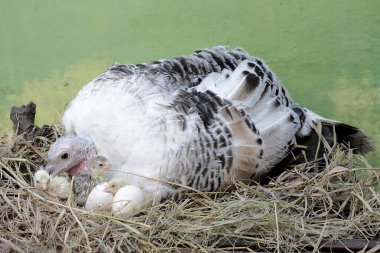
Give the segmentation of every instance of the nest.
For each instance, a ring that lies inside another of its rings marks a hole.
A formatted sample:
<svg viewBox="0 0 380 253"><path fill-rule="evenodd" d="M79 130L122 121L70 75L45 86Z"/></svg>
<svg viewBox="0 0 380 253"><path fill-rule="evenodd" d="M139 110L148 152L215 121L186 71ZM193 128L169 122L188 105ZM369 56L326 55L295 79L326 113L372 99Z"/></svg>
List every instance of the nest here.
<svg viewBox="0 0 380 253"><path fill-rule="evenodd" d="M255 184L250 186L238 181L233 184L235 189L227 192L200 193L190 191L176 200L168 200L161 204L147 209L129 219L120 219L105 213L92 213L74 206L71 199L64 201L53 199L34 187L30 182L31 175L44 163L44 158L52 141L43 137L35 138L33 142L26 141L22 136L16 137L2 133L0 149L0 249L4 252L194 252L291 252L343 250L379 250L380 226L380 196L376 189L379 177L379 171L369 166L363 157L354 155L351 150L336 149L330 157L325 157L326 165L322 171L312 164L302 164L286 171L266 185ZM55 136L59 136L59 129L55 128Z"/></svg>

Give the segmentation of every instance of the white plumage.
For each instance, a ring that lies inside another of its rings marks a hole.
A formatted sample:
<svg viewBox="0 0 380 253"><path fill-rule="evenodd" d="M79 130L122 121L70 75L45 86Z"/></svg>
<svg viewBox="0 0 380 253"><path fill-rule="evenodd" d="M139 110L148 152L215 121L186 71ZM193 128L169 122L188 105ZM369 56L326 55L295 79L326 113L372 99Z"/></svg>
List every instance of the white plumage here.
<svg viewBox="0 0 380 253"><path fill-rule="evenodd" d="M240 49L229 50L223 47L218 47L208 50L199 50L190 56L158 61L147 64L133 65L114 64L110 69L82 88L65 112L63 118L66 136L53 145L49 152L47 170L53 173L64 171L74 174L85 170L87 161L97 153L107 158L113 166L120 170L111 173L112 178L127 177L129 184L139 187L151 197L159 201L166 197L182 191L186 188L174 187L170 183L181 184L205 191L212 191L229 184L233 177L244 180L259 180L281 163L288 160L305 161L299 154L306 153L306 159L314 157L318 147L319 139L315 129L319 123L324 123L323 132L330 144L336 138L340 143L349 143L359 152L364 153L373 149L373 145L367 136L359 129L326 119L293 102L291 98L281 82L265 63ZM302 152L293 148L296 143L308 146L307 150ZM72 146L76 146L79 141L83 150L66 148Z"/></svg>

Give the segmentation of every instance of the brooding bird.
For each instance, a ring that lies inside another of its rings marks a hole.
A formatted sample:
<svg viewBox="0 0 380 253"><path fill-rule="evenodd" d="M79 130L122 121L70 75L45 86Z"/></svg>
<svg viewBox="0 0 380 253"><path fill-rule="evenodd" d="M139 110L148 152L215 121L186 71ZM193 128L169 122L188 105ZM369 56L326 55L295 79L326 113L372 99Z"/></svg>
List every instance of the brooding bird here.
<svg viewBox="0 0 380 253"><path fill-rule="evenodd" d="M83 206L86 202L88 196L95 186L103 182L105 182L106 178L106 172L111 169L111 167L108 161L105 157L101 156L96 156L91 158L90 163L89 161L88 169L82 173L75 176L74 178L73 189L76 201L79 206Z"/></svg>
<svg viewBox="0 0 380 253"><path fill-rule="evenodd" d="M98 154L107 158L112 166L116 166L120 171L112 172L111 178L128 178L129 184L139 187L150 197L154 196L156 203L167 197L181 192L191 187L201 191L214 191L231 183L233 179L260 181L285 163L312 160L322 156L324 151L322 141L332 146L334 142L348 145L357 152L364 154L374 149L372 142L360 129L320 116L293 101L288 92L279 79L263 61L250 55L242 49L228 49L224 47L215 48L195 51L193 55L156 61L147 64L129 65L116 64L81 89L74 100L70 103L63 116L63 124L65 128L65 136L57 140L49 150L46 170L54 175L64 171L72 175L77 175L85 172L92 157ZM179 187L180 183L188 187ZM300 145L307 148L300 150Z"/></svg>
<svg viewBox="0 0 380 253"><path fill-rule="evenodd" d="M36 172L34 176L34 183L35 187L40 189L46 192L50 195L62 199L66 199L70 196L71 190L71 185L67 178L66 177L58 176L50 176L45 170L41 169L37 171Z"/></svg>

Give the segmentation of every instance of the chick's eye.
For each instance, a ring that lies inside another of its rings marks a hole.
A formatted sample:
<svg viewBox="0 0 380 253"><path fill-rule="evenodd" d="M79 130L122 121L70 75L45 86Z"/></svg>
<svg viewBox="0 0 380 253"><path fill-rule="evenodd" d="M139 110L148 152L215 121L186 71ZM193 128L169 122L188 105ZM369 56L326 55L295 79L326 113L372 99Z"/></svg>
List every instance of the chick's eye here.
<svg viewBox="0 0 380 253"><path fill-rule="evenodd" d="M61 155L61 159L64 160L68 158L69 156L70 155L66 152L62 154Z"/></svg>

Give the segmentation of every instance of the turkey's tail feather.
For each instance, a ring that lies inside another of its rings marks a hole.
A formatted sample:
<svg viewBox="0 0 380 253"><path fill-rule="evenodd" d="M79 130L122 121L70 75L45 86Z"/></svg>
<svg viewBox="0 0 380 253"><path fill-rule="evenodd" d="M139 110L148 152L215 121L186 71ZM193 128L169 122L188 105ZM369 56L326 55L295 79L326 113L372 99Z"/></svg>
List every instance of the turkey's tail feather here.
<svg viewBox="0 0 380 253"><path fill-rule="evenodd" d="M313 119L313 125L306 135L297 138L297 143L303 145L308 146L308 150L307 154L311 154L305 158L312 160L310 156L312 154L317 154L316 157L320 157L321 151L316 148L322 145L323 143L325 147L333 147L337 145L337 144L342 145L353 150L354 153L362 154L363 155L367 153L375 150L375 146L373 141L360 129L356 127L336 121L319 117L321 118Z"/></svg>
<svg viewBox="0 0 380 253"><path fill-rule="evenodd" d="M338 123L334 125L338 143L349 145L349 147L354 149L354 152L361 154L365 154L370 152L375 151L375 146L373 140L366 134L360 129L343 123Z"/></svg>
<svg viewBox="0 0 380 253"><path fill-rule="evenodd" d="M305 112L306 117L304 126L300 131L297 138L299 143L309 143L309 149L313 149L313 147L318 145L310 145L318 141L323 140L331 147L337 144L345 145L348 148L352 149L356 153L363 154L376 150L373 141L360 129L356 127L337 121L325 118L319 115L314 113L307 109L305 109L306 113ZM314 149L315 153L318 151Z"/></svg>
<svg viewBox="0 0 380 253"><path fill-rule="evenodd" d="M354 153L365 155L364 154L375 150L374 142L360 129L343 123L328 119L322 117L314 114L310 117L310 113L307 113L308 118L306 120L305 127L309 129L307 132L303 128L304 134L296 136L296 146L288 156L287 156L270 171L267 178L272 178L279 175L288 165L295 165L307 162L312 162L317 161L318 165L323 168L325 164L325 160L322 158L324 154L330 154L337 145L343 146L346 148L352 149Z"/></svg>

